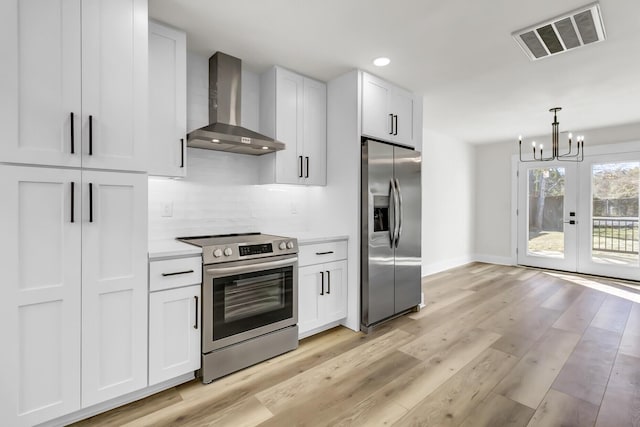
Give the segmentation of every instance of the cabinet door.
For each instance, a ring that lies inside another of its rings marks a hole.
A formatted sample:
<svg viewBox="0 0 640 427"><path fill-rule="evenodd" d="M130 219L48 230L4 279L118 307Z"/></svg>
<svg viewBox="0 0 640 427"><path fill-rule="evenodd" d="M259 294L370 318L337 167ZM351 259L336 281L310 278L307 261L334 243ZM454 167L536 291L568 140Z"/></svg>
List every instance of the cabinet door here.
<svg viewBox="0 0 640 427"><path fill-rule="evenodd" d="M82 279L82 302L83 306L82 323L82 405L86 407L141 388L147 385L147 178L145 174L83 171Z"/></svg>
<svg viewBox="0 0 640 427"><path fill-rule="evenodd" d="M178 177L184 177L186 173L185 157L186 153L186 33L154 22L149 22L149 147L149 174L154 175Z"/></svg>
<svg viewBox="0 0 640 427"><path fill-rule="evenodd" d="M149 386L200 369L200 321L198 317L200 312L200 284L193 286L151 293L149 297Z"/></svg>
<svg viewBox="0 0 640 427"><path fill-rule="evenodd" d="M414 103L413 94L405 90L395 87L392 93L390 110L394 117L394 130L393 141L414 148L415 144L413 136L413 131Z"/></svg>
<svg viewBox="0 0 640 427"><path fill-rule="evenodd" d="M324 295L319 299L321 300L323 317L325 323L332 322L346 317L346 313L347 297L346 293L347 273L347 260L323 264L325 278L324 289Z"/></svg>
<svg viewBox="0 0 640 427"><path fill-rule="evenodd" d="M386 82L363 71L362 76L362 134L368 136L385 140L391 140L393 136L392 123L393 118L390 110L391 86Z"/></svg>
<svg viewBox="0 0 640 427"><path fill-rule="evenodd" d="M284 69L276 68L276 139L286 144L286 149L276 152L276 183L298 184L303 176L304 157L299 146L303 138L303 77Z"/></svg>
<svg viewBox="0 0 640 427"><path fill-rule="evenodd" d="M322 265L313 265L299 268L298 301L298 322L299 334L301 335L321 325L322 323L322 314L320 309L319 302L322 285L322 280L320 272L323 271Z"/></svg>
<svg viewBox="0 0 640 427"><path fill-rule="evenodd" d="M304 78L303 126L303 136L304 172L304 183L312 185L326 185L326 111L326 84L306 78Z"/></svg>
<svg viewBox="0 0 640 427"><path fill-rule="evenodd" d="M147 131L148 77L148 21L146 0L82 0L82 103L83 167L104 169L146 171L148 149Z"/></svg>
<svg viewBox="0 0 640 427"><path fill-rule="evenodd" d="M80 409L80 288L81 272L80 171L72 170L0 165L0 193L4 202L0 205L0 233L2 240L0 247L0 270L2 274L0 298L0 340L3 349L0 353L0 382L2 389L0 404L3 425L33 425Z"/></svg>
<svg viewBox="0 0 640 427"><path fill-rule="evenodd" d="M47 0L3 0L0 4L0 56L2 60L0 67L0 127L3 135L0 144L0 161L63 166L80 166L81 79L80 50L80 0L51 1Z"/></svg>

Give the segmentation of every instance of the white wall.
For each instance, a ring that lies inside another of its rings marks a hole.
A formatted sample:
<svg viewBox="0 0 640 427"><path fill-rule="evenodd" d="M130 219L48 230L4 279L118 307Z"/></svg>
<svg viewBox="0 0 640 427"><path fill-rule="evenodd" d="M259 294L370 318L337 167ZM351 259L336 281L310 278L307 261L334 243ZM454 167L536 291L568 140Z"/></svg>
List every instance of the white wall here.
<svg viewBox="0 0 640 427"><path fill-rule="evenodd" d="M422 158L422 219L422 244L423 276L473 261L474 250L474 226L475 206L474 183L475 175L474 146L424 128Z"/></svg>
<svg viewBox="0 0 640 427"><path fill-rule="evenodd" d="M187 178L177 180L149 177L149 238L152 240L192 235L256 231L266 233L294 236L313 230L319 214L325 188L285 185L258 185L259 157L190 148L187 155ZM208 57L189 53L187 58L187 132L208 124ZM259 79L257 74L243 69L242 106L242 125L250 129L258 130L259 116ZM173 212L171 217L162 217L164 206L171 204Z"/></svg>
<svg viewBox="0 0 640 427"><path fill-rule="evenodd" d="M515 208L512 204L512 183L514 178L512 168L512 157L519 152L515 137L513 141L484 145L478 145L475 149L475 205L476 217L474 226L475 232L475 246L476 260L487 262L507 264L514 263L512 243L512 223L515 219ZM640 123L587 130L581 133L585 135L585 152L589 152L590 147L623 142L640 140ZM528 138L526 143L532 139L546 143L550 138L550 134ZM561 133L560 138L561 150L566 149L566 136Z"/></svg>

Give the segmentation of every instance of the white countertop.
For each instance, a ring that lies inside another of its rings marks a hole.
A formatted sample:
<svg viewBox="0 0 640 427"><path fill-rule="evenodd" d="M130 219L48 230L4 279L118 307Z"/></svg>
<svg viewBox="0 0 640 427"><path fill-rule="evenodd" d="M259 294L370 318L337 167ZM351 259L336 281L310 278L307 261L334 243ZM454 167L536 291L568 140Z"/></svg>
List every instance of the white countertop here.
<svg viewBox="0 0 640 427"><path fill-rule="evenodd" d="M202 248L178 241L174 239L167 239L163 240L152 240L148 242L148 251L150 260L173 257L196 256L200 256L202 253Z"/></svg>
<svg viewBox="0 0 640 427"><path fill-rule="evenodd" d="M298 233L290 233L289 235L298 239L298 245L308 245L313 244L330 242L335 241L348 240L349 236L347 235L333 235L321 234L314 232L302 232Z"/></svg>

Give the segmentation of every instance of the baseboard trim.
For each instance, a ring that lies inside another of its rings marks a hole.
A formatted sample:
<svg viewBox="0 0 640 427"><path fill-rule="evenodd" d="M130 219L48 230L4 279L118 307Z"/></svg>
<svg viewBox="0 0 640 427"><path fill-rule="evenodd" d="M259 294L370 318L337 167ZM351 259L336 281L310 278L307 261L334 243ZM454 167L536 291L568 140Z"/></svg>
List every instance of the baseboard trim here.
<svg viewBox="0 0 640 427"><path fill-rule="evenodd" d="M511 266L517 264L516 260L511 257L506 257L490 255L476 254L474 258L476 262L491 263L489 264L507 265Z"/></svg>
<svg viewBox="0 0 640 427"><path fill-rule="evenodd" d="M461 266L475 261L474 256L465 256L458 258L432 263L422 265L422 275L423 277L453 268Z"/></svg>
<svg viewBox="0 0 640 427"><path fill-rule="evenodd" d="M195 377L194 373L189 373L176 378L118 397L108 401L97 404L46 422L38 425L38 427L55 427L64 426L102 413L118 407L141 399L186 382L193 380Z"/></svg>

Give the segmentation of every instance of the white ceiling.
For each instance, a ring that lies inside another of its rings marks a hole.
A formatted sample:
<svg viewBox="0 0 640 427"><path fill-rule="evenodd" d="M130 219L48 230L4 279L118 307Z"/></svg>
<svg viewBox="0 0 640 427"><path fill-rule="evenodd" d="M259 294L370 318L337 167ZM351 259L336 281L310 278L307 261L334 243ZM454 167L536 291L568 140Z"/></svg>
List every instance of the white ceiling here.
<svg viewBox="0 0 640 427"><path fill-rule="evenodd" d="M640 0L601 0L600 4L607 37L606 41L534 62L529 61L511 36L512 32L585 5L589 0L483 0L193 0L149 0L149 12L151 17L185 30L188 35L188 49L207 56L219 50L242 59L245 65L258 72L277 64L321 80L327 81L353 68L367 70L415 92L424 94L424 127L470 143L482 143L515 140L518 135L542 135L550 133L552 117L547 109L557 106L564 107L559 114L560 130L577 132L594 128L640 122ZM370 61L379 56L388 56L392 62L385 68L374 67Z"/></svg>

